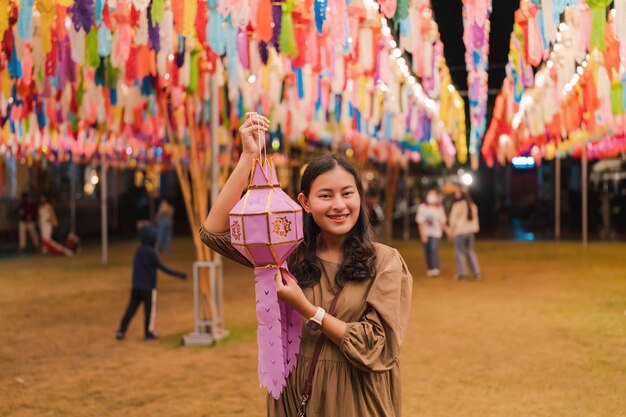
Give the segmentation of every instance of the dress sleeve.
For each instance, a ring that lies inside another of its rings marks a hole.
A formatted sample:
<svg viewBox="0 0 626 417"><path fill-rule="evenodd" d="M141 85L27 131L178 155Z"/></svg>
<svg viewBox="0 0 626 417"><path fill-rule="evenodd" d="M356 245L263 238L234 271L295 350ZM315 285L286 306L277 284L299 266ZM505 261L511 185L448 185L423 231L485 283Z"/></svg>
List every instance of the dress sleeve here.
<svg viewBox="0 0 626 417"><path fill-rule="evenodd" d="M226 231L221 233L214 233L210 232L203 227L205 226L201 224L199 232L201 241L210 248L220 254L238 263L251 268L253 267L252 263L231 245L230 232Z"/></svg>
<svg viewBox="0 0 626 417"><path fill-rule="evenodd" d="M398 359L409 321L412 291L412 277L403 259L396 249L390 249L387 254L381 256L377 263L377 275L366 299L366 310L360 321L347 323L347 329L340 345L341 350L351 364L360 369L372 372L380 372L389 370L394 366Z"/></svg>

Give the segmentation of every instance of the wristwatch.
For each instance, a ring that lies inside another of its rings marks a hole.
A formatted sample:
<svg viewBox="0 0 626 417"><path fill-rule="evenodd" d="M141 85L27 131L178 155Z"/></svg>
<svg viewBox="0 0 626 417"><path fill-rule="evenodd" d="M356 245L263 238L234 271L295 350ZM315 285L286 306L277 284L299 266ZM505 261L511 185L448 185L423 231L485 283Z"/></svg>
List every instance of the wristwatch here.
<svg viewBox="0 0 626 417"><path fill-rule="evenodd" d="M325 315L325 311L322 307L317 307L317 310L314 316L307 320L306 325L309 328L313 330L319 330L321 327L323 319Z"/></svg>

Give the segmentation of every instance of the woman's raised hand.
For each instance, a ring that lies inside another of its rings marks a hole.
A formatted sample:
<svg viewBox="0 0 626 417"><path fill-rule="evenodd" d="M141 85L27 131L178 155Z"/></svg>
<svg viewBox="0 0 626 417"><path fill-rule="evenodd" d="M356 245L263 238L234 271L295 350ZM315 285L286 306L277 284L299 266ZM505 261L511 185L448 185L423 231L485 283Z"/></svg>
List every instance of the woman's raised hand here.
<svg viewBox="0 0 626 417"><path fill-rule="evenodd" d="M244 122L239 129L241 139L243 148L243 154L253 157L258 157L260 153L265 145L265 133L269 130L270 122L266 117L254 112L246 113ZM259 136L262 139L259 141Z"/></svg>

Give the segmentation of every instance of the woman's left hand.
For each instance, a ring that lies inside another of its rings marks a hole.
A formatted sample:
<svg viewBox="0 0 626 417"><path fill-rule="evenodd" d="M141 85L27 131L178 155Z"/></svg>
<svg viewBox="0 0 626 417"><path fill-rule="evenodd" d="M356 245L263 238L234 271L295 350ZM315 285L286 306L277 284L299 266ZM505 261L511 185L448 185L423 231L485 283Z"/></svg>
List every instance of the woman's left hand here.
<svg viewBox="0 0 626 417"><path fill-rule="evenodd" d="M303 313L307 308L310 303L297 283L294 279L281 270L281 272L275 275L275 280L278 298L297 311Z"/></svg>

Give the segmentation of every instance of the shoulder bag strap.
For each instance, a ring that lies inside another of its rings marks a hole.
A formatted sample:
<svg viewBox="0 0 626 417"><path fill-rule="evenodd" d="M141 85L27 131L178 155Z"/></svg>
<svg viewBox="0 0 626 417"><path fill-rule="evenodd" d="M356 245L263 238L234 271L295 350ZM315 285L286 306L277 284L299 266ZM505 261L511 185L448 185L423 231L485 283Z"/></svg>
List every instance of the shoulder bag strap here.
<svg viewBox="0 0 626 417"><path fill-rule="evenodd" d="M315 348L303 393L303 398L298 411L297 417L306 417L306 406L310 397L312 387L312 383L317 363L323 346L327 338L322 332L319 337ZM333 314L339 297L344 287L340 287L335 296L327 313L331 315Z"/></svg>

